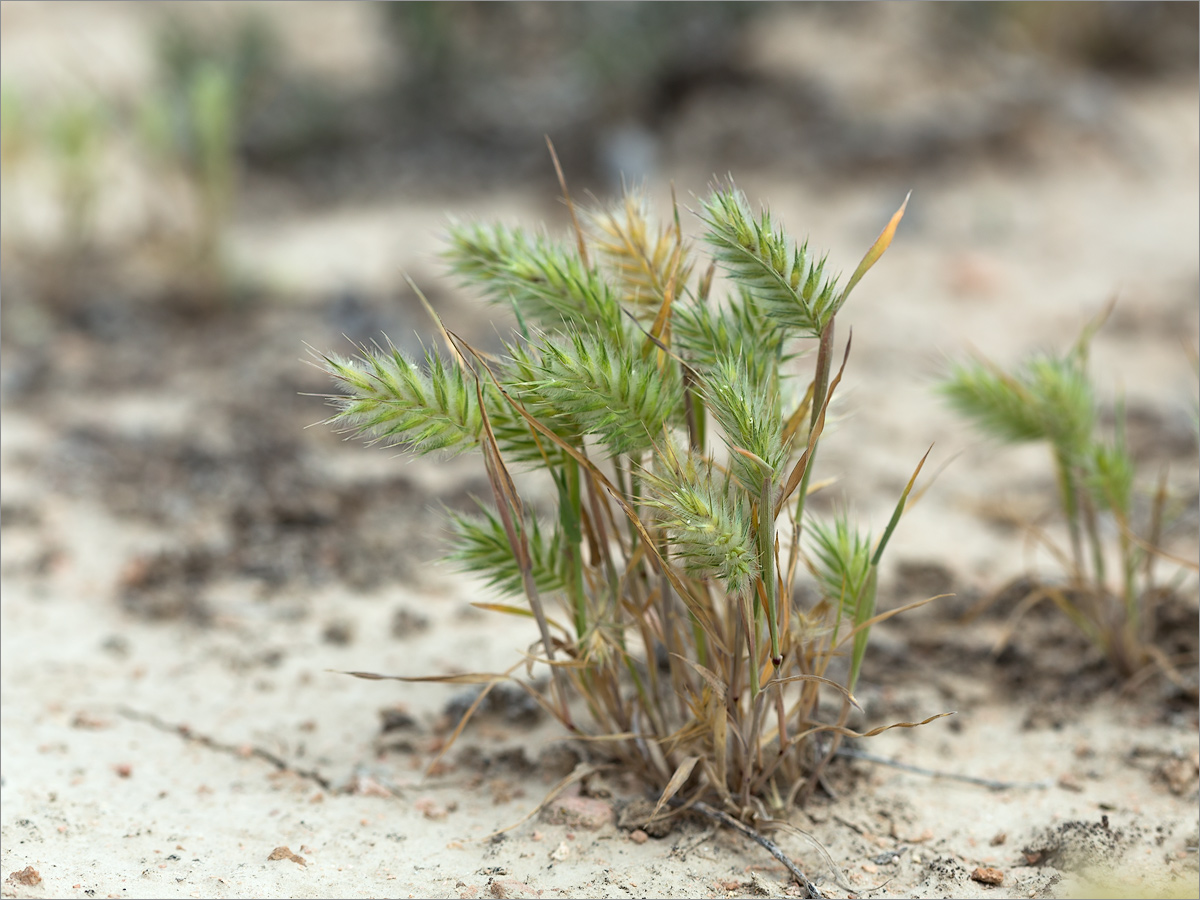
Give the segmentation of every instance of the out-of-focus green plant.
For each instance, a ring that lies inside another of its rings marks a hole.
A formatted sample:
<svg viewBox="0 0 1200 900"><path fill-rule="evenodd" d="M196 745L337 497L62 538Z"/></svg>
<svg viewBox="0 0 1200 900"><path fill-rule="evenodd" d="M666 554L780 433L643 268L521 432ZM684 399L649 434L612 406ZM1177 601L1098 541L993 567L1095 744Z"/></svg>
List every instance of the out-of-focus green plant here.
<svg viewBox="0 0 1200 900"><path fill-rule="evenodd" d="M279 67L279 48L276 36L265 19L252 12L241 16L224 28L199 28L195 22L176 17L165 18L156 33L156 46L160 82L166 92L178 98L189 94L198 70L214 65L224 69L237 86L239 94L244 97L257 97L274 78Z"/></svg>
<svg viewBox="0 0 1200 900"><path fill-rule="evenodd" d="M791 239L767 211L753 212L743 194L730 185L715 189L699 213L712 262L699 259L675 215L660 225L638 193L590 215L570 245L501 225L458 224L451 228L446 258L462 280L514 311L520 326L500 359L479 352L443 329L449 355L429 351L423 364L394 349L363 348L358 358L319 357L342 391L332 424L413 453L477 451L483 456L496 504L480 517L455 516L453 559L526 603L479 605L535 620L541 636L539 659L554 675L545 695L531 682L520 682L573 733L592 735L661 792L660 808L677 795L691 802L715 802L745 821L786 808L807 794L847 728L871 626L882 618L875 610L878 565L918 474L914 471L881 538L874 542L845 516L815 523L803 503L829 405L846 363L835 366L834 321L852 288L889 245L904 208L897 212L850 279L840 284L821 257ZM559 506L551 523L539 522L518 496L507 466L531 465L553 478ZM808 342L816 347L812 375L795 390L789 363ZM802 564L815 574L819 600L805 605L791 590ZM709 297L718 266L734 287L724 304ZM835 721L822 721L818 700L831 691L842 708ZM512 673L449 677L492 686ZM582 701L592 725L579 722L573 701ZM557 619L546 602L559 597L564 615Z"/></svg>
<svg viewBox="0 0 1200 900"><path fill-rule="evenodd" d="M151 160L167 175L181 176L196 198L198 220L187 241L185 251L196 289L213 295L212 299L229 299L230 278L222 247L237 192L238 149L247 107L275 65L273 38L259 18L247 15L233 28L205 35L171 18L164 23L158 36L159 78L157 87L144 98L138 114L138 131Z"/></svg>
<svg viewBox="0 0 1200 900"><path fill-rule="evenodd" d="M1159 579L1156 562L1165 555L1159 543L1170 518L1179 513L1168 492L1165 471L1151 493L1150 517L1144 528L1134 529L1135 463L1127 446L1123 403L1116 404L1114 427L1108 435L1102 431L1095 388L1088 370L1089 343L1111 310L1111 306L1087 325L1072 348L1063 355L1040 354L1007 371L981 358L958 364L940 387L951 406L987 435L1007 443L1044 443L1051 450L1061 506L1069 534L1069 552L1054 552L1066 570L1065 584L1039 584L1019 609L1019 613L1045 598L1053 601L1110 660L1122 677L1130 678L1152 664L1171 674L1179 661L1167 659L1154 645L1158 606L1173 588Z"/></svg>
<svg viewBox="0 0 1200 900"><path fill-rule="evenodd" d="M0 87L0 164L6 170L10 169L29 149L33 142L26 100L18 91L9 84L5 84Z"/></svg>
<svg viewBox="0 0 1200 900"><path fill-rule="evenodd" d="M190 86L188 106L196 140L196 166L200 179L204 223L202 227L201 254L216 261L219 237L228 219L234 193L236 109L237 100L233 81L226 70L214 63L198 67Z"/></svg>
<svg viewBox="0 0 1200 900"><path fill-rule="evenodd" d="M98 101L82 98L75 98L62 103L51 111L47 124L47 142L56 167L59 195L64 218L64 236L69 252L79 252L91 238L96 201L99 193L101 174L99 165L110 121L108 113Z"/></svg>
<svg viewBox="0 0 1200 900"><path fill-rule="evenodd" d="M235 85L227 70L215 62L195 68L184 97L173 99L166 93L151 94L144 100L139 113L139 131L145 146L165 177L175 173L191 186L196 200L198 219L189 237L186 252L189 265L199 276L199 288L221 295L227 293L228 279L221 243L228 226L236 191L237 94Z"/></svg>

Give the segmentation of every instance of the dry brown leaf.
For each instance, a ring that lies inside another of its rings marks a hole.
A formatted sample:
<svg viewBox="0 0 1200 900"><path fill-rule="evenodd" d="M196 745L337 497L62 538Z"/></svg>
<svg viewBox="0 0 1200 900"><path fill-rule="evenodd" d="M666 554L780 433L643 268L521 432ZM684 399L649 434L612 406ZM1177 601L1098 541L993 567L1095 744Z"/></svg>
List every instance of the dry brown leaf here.
<svg viewBox="0 0 1200 900"><path fill-rule="evenodd" d="M699 760L700 756L689 756L681 762L668 782L648 819L653 819L659 812L663 805L673 797L684 784Z"/></svg>
<svg viewBox="0 0 1200 900"><path fill-rule="evenodd" d="M268 861L275 861L287 859L306 867L306 860L293 852L286 846L279 846L274 849L268 857Z"/></svg>

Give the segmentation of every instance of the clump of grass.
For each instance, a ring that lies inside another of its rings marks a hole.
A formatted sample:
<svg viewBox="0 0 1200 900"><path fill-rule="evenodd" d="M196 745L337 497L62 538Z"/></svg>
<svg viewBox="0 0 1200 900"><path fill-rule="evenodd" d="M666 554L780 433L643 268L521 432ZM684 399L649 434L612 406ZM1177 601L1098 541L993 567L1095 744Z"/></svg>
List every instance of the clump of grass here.
<svg viewBox="0 0 1200 900"><path fill-rule="evenodd" d="M362 348L357 358L318 357L340 389L332 425L413 453L480 452L493 489L493 504L477 517L454 516L452 559L523 602L478 604L494 611L533 618L541 638L536 660L553 674L544 692L531 681L520 682L573 734L603 739L603 747L661 792L656 815L670 804L711 804L744 822L769 820L807 796L844 736L861 736L847 725L872 626L885 617L875 610L878 565L921 468L918 464L878 541L846 517L815 521L804 505L829 405L849 355L849 340L837 361L834 320L855 285L888 247L905 208L898 210L850 278L840 284L823 257L792 240L768 211L754 212L731 183L716 188L699 209L708 261L684 235L677 206L665 222L656 221L638 191L577 221L573 242L497 225L455 224L444 256L461 280L514 311L519 326L501 356L485 355L442 327L446 348L417 362L394 348ZM557 511L549 521L539 521L518 495L508 470L515 464L547 472L557 489ZM815 575L818 600L805 604L792 591L802 567ZM513 677L510 672L452 676L488 686ZM732 288L723 303L711 296L718 267ZM797 374L796 358L815 348L810 374Z"/></svg>
<svg viewBox="0 0 1200 900"><path fill-rule="evenodd" d="M1134 507L1138 489L1136 465L1127 445L1123 402L1116 405L1113 428L1103 429L1096 389L1087 368L1090 342L1111 311L1111 305L1085 327L1074 345L1064 355L1038 354L1007 371L982 358L957 364L939 387L953 408L988 436L1006 443L1044 443L1051 451L1057 482L1059 503L1069 536L1069 549L1059 548L1042 534L1041 539L1062 566L1066 576L1057 583L1037 582L1017 610L1017 617L1042 600L1052 601L1109 660L1124 679L1158 669L1179 683L1176 667L1191 660L1170 659L1154 645L1160 605L1179 585L1160 578L1157 562L1168 555L1161 547L1162 535L1181 508L1169 493L1165 468L1150 492L1149 514L1144 523L1135 526ZM1194 569L1196 564L1170 557L1172 561Z"/></svg>

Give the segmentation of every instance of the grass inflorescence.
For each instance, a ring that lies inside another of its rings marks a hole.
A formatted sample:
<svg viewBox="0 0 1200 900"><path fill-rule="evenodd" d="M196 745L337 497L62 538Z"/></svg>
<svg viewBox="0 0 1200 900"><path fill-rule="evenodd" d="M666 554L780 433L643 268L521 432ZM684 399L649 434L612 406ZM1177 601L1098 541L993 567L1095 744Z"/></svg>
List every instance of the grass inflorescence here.
<svg viewBox="0 0 1200 900"><path fill-rule="evenodd" d="M363 348L357 357L321 356L321 363L341 388L332 425L414 452L477 450L484 458L494 502L477 516L453 515L451 559L521 602L486 608L534 619L540 634L537 660L553 674L546 687L520 682L574 734L606 738L602 746L660 791L660 803L711 803L744 821L767 819L806 797L843 737L858 734L846 726L874 622L878 564L921 467L914 472L881 539L874 541L846 515L821 523L804 506L827 412L850 350L835 350L834 320L854 285L888 247L905 208L898 211L849 280L840 285L825 264L729 183L716 187L699 212L708 259L684 235L677 206L665 221L654 220L644 194L633 190L611 207L576 216L574 238L561 242L501 225L453 224L444 258L463 282L513 311L518 324L502 355L484 354L438 324L447 349L416 362L395 349ZM508 469L517 464L545 471L556 485L557 510L541 522L517 494ZM804 570L813 574L818 599L805 601L792 589ZM712 295L718 269L731 287L723 301ZM511 672L470 676L487 685L512 677ZM812 356L812 372L799 375L798 357Z"/></svg>

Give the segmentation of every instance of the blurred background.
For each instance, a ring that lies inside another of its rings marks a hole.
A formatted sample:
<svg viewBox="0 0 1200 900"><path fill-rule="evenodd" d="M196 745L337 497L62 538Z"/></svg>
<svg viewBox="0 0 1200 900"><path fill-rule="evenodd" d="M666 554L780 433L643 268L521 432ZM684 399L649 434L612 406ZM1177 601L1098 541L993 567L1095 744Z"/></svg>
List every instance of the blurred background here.
<svg viewBox="0 0 1200 900"><path fill-rule="evenodd" d="M448 220L496 220L571 236L545 139L553 139L575 200L594 207L636 183L665 217L675 190L685 231L698 238L697 198L726 175L845 276L911 190L896 239L838 316L838 347L854 343L817 459L815 514L846 506L878 535L919 459L934 444L917 490L933 483L896 529L880 574L880 608L954 594L875 627L859 696L873 724L964 711L927 729L889 731L872 750L928 766L1023 782L1064 774L1056 790L979 801L913 781L894 805L875 776L851 819L915 836L925 809L943 852L968 860L1010 819L1009 851L1040 823L1098 830L1096 802L1144 839L1154 876L1194 863L1195 689L1107 703L1108 671L1047 613L1027 616L1002 658L993 644L1027 589L1002 590L1025 571L1060 571L1030 536L1038 526L1057 539L1053 466L1043 446L999 448L977 438L932 390L951 359L976 350L1006 365L1041 347L1062 352L1112 297L1117 303L1090 356L1106 419L1124 399L1130 446L1146 483L1133 518L1143 523L1162 472L1182 513L1162 543L1176 556L1194 560L1198 539L1196 351L1200 322L1200 80L1198 3L662 3L4 2L0 3L0 670L4 872L40 867L46 885L4 893L212 893L275 896L393 894L472 896L518 852L541 870L552 846L473 840L513 821L579 761L520 689L493 691L470 735L442 760L448 734L474 696L461 685L373 684L336 674L353 669L418 676L509 669L537 636L527 620L473 607L494 599L480 582L441 564L444 512L492 495L477 457L413 459L344 439L323 424L331 385L309 355L387 339L416 354L438 337L404 275L422 288L449 328L487 349L509 332L506 314L454 282L437 256ZM556 877L564 895L601 895L638 858L659 875L670 891L712 893L748 852L716 846L674 861L594 845L582 835ZM1185 572L1177 604L1159 608L1164 652L1196 655L1196 575ZM523 497L535 508L555 498L534 473L518 473ZM853 854L878 854L870 834L854 824ZM269 849L285 843L316 866L293 865ZM1168 763L1182 786L1148 787Z"/></svg>
<svg viewBox="0 0 1200 900"><path fill-rule="evenodd" d="M323 376L304 364L305 346L343 351L384 334L410 350L432 329L403 278L411 273L451 326L484 344L497 341L492 313L454 287L438 263L439 231L450 216L567 226L544 137L553 139L575 197L592 204L641 182L665 211L673 183L684 208L715 177L732 173L754 202L768 201L797 238L810 233L844 271L855 262L910 188L914 197L896 245L856 295L852 401L871 440L848 428L845 454L865 471L851 483L861 506L886 510L928 441L957 433L929 395L928 375L967 343L1004 359L1045 341L1061 348L1115 291L1122 301L1096 356L1134 401L1143 452L1173 458L1194 452L1189 403L1197 314L1197 5L1193 3L239 3L5 2L2 6L1 392L9 453L22 477L5 486L7 570L47 579L70 564L69 540L48 530L45 504L82 497L136 530L110 557L113 591L133 614L210 621L300 589L277 607L305 616L312 586L340 582L361 593L423 574L437 544L424 516L434 499L452 505L488 491L479 471L458 461L406 465L308 426L325 416ZM961 541L966 506L954 507L921 539ZM332 613L319 623L327 641L343 641L354 628ZM985 549L974 564L982 577L995 562Z"/></svg>

